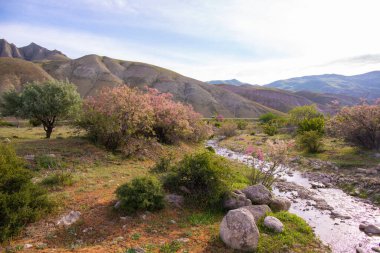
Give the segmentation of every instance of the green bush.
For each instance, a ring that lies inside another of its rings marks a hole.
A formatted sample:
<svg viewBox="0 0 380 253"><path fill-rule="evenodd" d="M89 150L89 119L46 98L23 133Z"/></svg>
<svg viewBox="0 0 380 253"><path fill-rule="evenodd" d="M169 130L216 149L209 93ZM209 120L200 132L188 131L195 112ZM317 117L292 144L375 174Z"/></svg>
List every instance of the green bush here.
<svg viewBox="0 0 380 253"><path fill-rule="evenodd" d="M0 145L0 241L2 242L19 233L22 228L29 222L34 222L52 209L52 204L49 200L44 190L40 186L33 184L31 172L23 167L23 164L16 155L14 150L7 145Z"/></svg>
<svg viewBox="0 0 380 253"><path fill-rule="evenodd" d="M183 158L164 179L164 187L169 190L179 192L185 195L186 200L190 203L195 203L199 206L207 207L220 207L221 201L227 191L231 190L234 177L230 165L225 159L210 152L204 152L202 153L188 155ZM184 187L189 191L187 193L180 190Z"/></svg>
<svg viewBox="0 0 380 253"><path fill-rule="evenodd" d="M42 122L40 120L33 118L32 117L29 121L29 124L34 127L38 127L42 125Z"/></svg>
<svg viewBox="0 0 380 253"><path fill-rule="evenodd" d="M35 160L36 160L37 169L57 169L62 167L62 165L57 159L57 158L51 155L39 155L41 156L37 156Z"/></svg>
<svg viewBox="0 0 380 253"><path fill-rule="evenodd" d="M4 126L8 127L9 125L9 127L16 126L14 124L6 121L4 121L0 119L0 126Z"/></svg>
<svg viewBox="0 0 380 253"><path fill-rule="evenodd" d="M171 156L167 157L161 157L157 163L151 168L151 172L156 173L163 173L167 172L171 169L173 161L173 157Z"/></svg>
<svg viewBox="0 0 380 253"><path fill-rule="evenodd" d="M240 130L245 130L248 125L248 122L244 120L240 120L235 124L237 124L237 128Z"/></svg>
<svg viewBox="0 0 380 253"><path fill-rule="evenodd" d="M297 142L302 148L307 150L307 152L311 153L315 153L320 152L323 145L322 140L322 136L320 132L316 131L306 131L308 132L304 132L298 136Z"/></svg>
<svg viewBox="0 0 380 253"><path fill-rule="evenodd" d="M231 137L236 135L237 133L237 125L233 122L226 122L219 128L218 133L220 136Z"/></svg>
<svg viewBox="0 0 380 253"><path fill-rule="evenodd" d="M252 136L256 135L256 131L255 133L254 131L249 134Z"/></svg>
<svg viewBox="0 0 380 253"><path fill-rule="evenodd" d="M324 117L323 116L321 117L312 118L308 119L304 119L299 122L297 131L300 135L301 134L304 132L312 131L316 131L322 134L324 133L325 121Z"/></svg>
<svg viewBox="0 0 380 253"><path fill-rule="evenodd" d="M144 210L153 211L162 209L164 206L164 193L162 189L161 184L156 178L152 177L139 177L134 179L130 182L124 184L117 188L116 193L117 197L120 202L120 210L121 210L127 213L133 213L137 211Z"/></svg>
<svg viewBox="0 0 380 253"><path fill-rule="evenodd" d="M221 127L221 123L219 122L215 122L214 125L215 127L220 128Z"/></svg>
<svg viewBox="0 0 380 253"><path fill-rule="evenodd" d="M277 124L267 123L266 123L262 125L263 131L266 134L270 136L273 136L278 133L278 128Z"/></svg>
<svg viewBox="0 0 380 253"><path fill-rule="evenodd" d="M42 185L52 187L57 187L62 186L60 187L67 186L71 186L73 183L73 176L71 173L67 172L58 172L60 173L55 173L48 176L44 178L41 182Z"/></svg>
<svg viewBox="0 0 380 253"><path fill-rule="evenodd" d="M281 117L280 116L276 114L270 112L268 113L263 114L259 117L259 121L262 123L269 123L269 122L277 119Z"/></svg>
<svg viewBox="0 0 380 253"><path fill-rule="evenodd" d="M215 149L213 147L209 146L208 147L207 145L206 150L208 150L209 152L216 153Z"/></svg>

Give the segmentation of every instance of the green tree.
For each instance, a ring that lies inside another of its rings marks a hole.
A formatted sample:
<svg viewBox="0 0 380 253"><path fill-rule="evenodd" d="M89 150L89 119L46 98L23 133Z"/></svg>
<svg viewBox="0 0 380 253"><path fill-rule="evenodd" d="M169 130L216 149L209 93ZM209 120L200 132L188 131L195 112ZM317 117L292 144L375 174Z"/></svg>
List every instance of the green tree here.
<svg viewBox="0 0 380 253"><path fill-rule="evenodd" d="M24 90L20 93L13 91L8 92L3 95L1 110L4 116L13 116L40 121L41 122L46 133L46 138L50 138L52 132L58 120L73 116L78 113L81 105L81 99L75 85L67 82L57 81L47 81L42 83L32 83L25 86Z"/></svg>
<svg viewBox="0 0 380 253"><path fill-rule="evenodd" d="M296 107L289 111L290 118L290 122L293 124L298 126L302 121L307 120L314 118L318 118L323 116L324 115L320 112L318 110L315 104L311 104L313 105L308 105Z"/></svg>

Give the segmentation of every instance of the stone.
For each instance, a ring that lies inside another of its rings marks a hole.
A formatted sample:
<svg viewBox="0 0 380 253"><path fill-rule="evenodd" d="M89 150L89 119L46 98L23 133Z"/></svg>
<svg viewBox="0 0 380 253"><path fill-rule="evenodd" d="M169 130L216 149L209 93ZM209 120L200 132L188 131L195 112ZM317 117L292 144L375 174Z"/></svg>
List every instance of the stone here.
<svg viewBox="0 0 380 253"><path fill-rule="evenodd" d="M71 211L69 214L61 218L57 223L58 226L69 226L78 221L81 215L82 214L78 211Z"/></svg>
<svg viewBox="0 0 380 253"><path fill-rule="evenodd" d="M370 248L375 252L380 252L380 247L376 247L378 246Z"/></svg>
<svg viewBox="0 0 380 253"><path fill-rule="evenodd" d="M180 190L185 193L187 194L191 194L191 192L188 188L184 186L180 186L179 189Z"/></svg>
<svg viewBox="0 0 380 253"><path fill-rule="evenodd" d="M138 253L145 253L146 252L143 248L139 247L136 247L132 248L133 252Z"/></svg>
<svg viewBox="0 0 380 253"><path fill-rule="evenodd" d="M35 155L25 155L24 158L25 160L30 161L34 161L35 159Z"/></svg>
<svg viewBox="0 0 380 253"><path fill-rule="evenodd" d="M269 207L270 207L272 211L276 212L283 211L287 211L289 210L291 205L291 201L288 199L284 197L276 197L269 203Z"/></svg>
<svg viewBox="0 0 380 253"><path fill-rule="evenodd" d="M310 186L314 189L323 188L327 187L322 183L318 182L311 182L310 184L312 185Z"/></svg>
<svg viewBox="0 0 380 253"><path fill-rule="evenodd" d="M255 222L258 222L261 218L266 216L266 214L272 211L270 207L267 205L249 205L251 206L246 206L241 208L241 209L245 209L249 211L253 216L255 220Z"/></svg>
<svg viewBox="0 0 380 253"><path fill-rule="evenodd" d="M238 209L231 210L226 214L222 221L220 225L220 236L223 242L229 247L233 249L244 251L254 251L257 247L260 234L255 222L253 215L247 210L242 208Z"/></svg>
<svg viewBox="0 0 380 253"><path fill-rule="evenodd" d="M115 210L116 209L120 208L121 204L121 201L117 201L114 206Z"/></svg>
<svg viewBox="0 0 380 253"><path fill-rule="evenodd" d="M182 243L186 243L190 241L190 239L188 238L180 238L175 241Z"/></svg>
<svg viewBox="0 0 380 253"><path fill-rule="evenodd" d="M242 190L242 191L246 196L246 197L252 201L252 204L262 205L263 204L268 204L271 202L272 198L272 193L264 186L260 184L256 185L250 186Z"/></svg>
<svg viewBox="0 0 380 253"><path fill-rule="evenodd" d="M265 226L270 229L278 233L279 233L283 232L284 226L282 222L276 218L272 216L267 216L264 220L264 226Z"/></svg>
<svg viewBox="0 0 380 253"><path fill-rule="evenodd" d="M363 231L368 234L380 235L380 228L377 226L373 224L370 224L366 222L359 224L359 229Z"/></svg>
<svg viewBox="0 0 380 253"><path fill-rule="evenodd" d="M176 207L180 207L179 208L183 206L184 202L184 197L182 195L172 194L167 194L165 197L165 201L170 204Z"/></svg>
<svg viewBox="0 0 380 253"><path fill-rule="evenodd" d="M3 141L3 143L11 143L11 140L9 138L5 138Z"/></svg>
<svg viewBox="0 0 380 253"><path fill-rule="evenodd" d="M233 191L235 192L231 192L227 198L223 201L223 205L224 209L229 210L237 209L238 208L245 206L251 205L252 204L251 200L247 199L247 198L243 192L239 191Z"/></svg>
<svg viewBox="0 0 380 253"><path fill-rule="evenodd" d="M365 253L364 249L360 247L356 247L356 253Z"/></svg>
<svg viewBox="0 0 380 253"><path fill-rule="evenodd" d="M29 249L33 247L33 245L32 244L28 244L28 243L24 245L23 248L25 249Z"/></svg>

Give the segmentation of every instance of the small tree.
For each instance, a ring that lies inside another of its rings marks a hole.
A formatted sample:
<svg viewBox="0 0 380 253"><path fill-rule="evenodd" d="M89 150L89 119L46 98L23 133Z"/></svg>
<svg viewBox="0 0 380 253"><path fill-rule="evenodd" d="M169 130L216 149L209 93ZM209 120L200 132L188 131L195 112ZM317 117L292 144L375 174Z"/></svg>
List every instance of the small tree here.
<svg viewBox="0 0 380 253"><path fill-rule="evenodd" d="M50 138L57 121L74 115L78 113L81 103L81 99L75 85L67 82L55 81L47 81L43 83L37 83L37 82L26 85L24 90L20 93L13 91L8 92L3 95L2 108L2 114L5 116L13 116L30 119L36 121L36 120L41 122L46 133L46 138Z"/></svg>
<svg viewBox="0 0 380 253"><path fill-rule="evenodd" d="M308 105L296 107L289 111L290 118L290 122L293 124L298 126L300 122L304 121L306 119L318 118L322 116L323 116L321 112L319 112L315 104L311 105Z"/></svg>
<svg viewBox="0 0 380 253"><path fill-rule="evenodd" d="M352 143L369 149L380 149L380 105L357 105L359 106L348 107L344 107L335 117L330 120L329 124L329 128L335 136L339 136Z"/></svg>

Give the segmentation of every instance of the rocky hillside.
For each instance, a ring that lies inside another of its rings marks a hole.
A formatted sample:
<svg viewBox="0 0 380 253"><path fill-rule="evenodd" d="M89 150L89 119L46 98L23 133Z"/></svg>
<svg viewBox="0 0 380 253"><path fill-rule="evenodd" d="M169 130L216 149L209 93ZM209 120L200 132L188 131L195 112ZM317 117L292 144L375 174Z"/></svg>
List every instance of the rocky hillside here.
<svg viewBox="0 0 380 253"><path fill-rule="evenodd" d="M229 117L238 117L247 118L256 117L269 111L281 113L275 110L245 98L232 92L179 74L170 70L156 66L143 63L119 60L95 55L88 55L72 60L57 51L50 51L35 44L21 48L2 40L0 63L0 80L5 80L0 83L0 92L13 88L20 89L26 82L45 80L51 78L62 80L68 80L77 85L79 93L84 97L94 95L100 88L127 84L127 85L140 88L146 86L158 89L162 92L171 92L176 100L192 105L195 110L208 117L217 113Z"/></svg>
<svg viewBox="0 0 380 253"><path fill-rule="evenodd" d="M68 57L59 51L57 50L49 50L38 45L34 43L32 43L27 46L18 48L13 44L8 43L5 39L0 39L0 57L4 57L15 58L23 59L29 61L35 61L58 60L68 60Z"/></svg>
<svg viewBox="0 0 380 253"><path fill-rule="evenodd" d="M0 58L0 94L5 91L14 89L18 90L22 89L23 85L29 82L38 81L42 81L52 79L52 77L43 69L38 65L34 63L22 60L23 59L7 58Z"/></svg>
<svg viewBox="0 0 380 253"><path fill-rule="evenodd" d="M342 95L352 96L359 98L375 99L380 97L380 71L375 71L367 73L351 76L347 76L332 74L298 77L284 80L280 80L266 85L268 87L283 89L293 91L307 91L321 93L339 94Z"/></svg>

